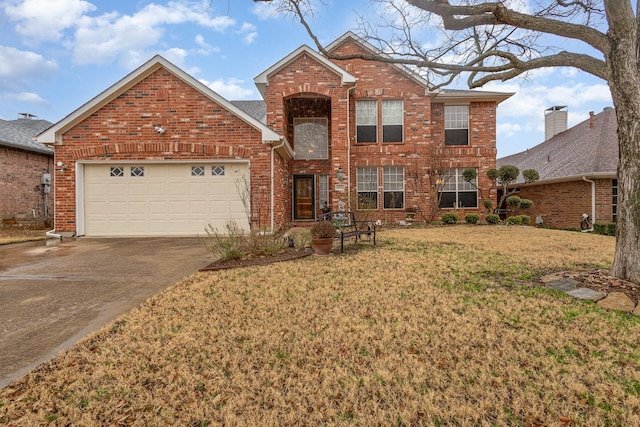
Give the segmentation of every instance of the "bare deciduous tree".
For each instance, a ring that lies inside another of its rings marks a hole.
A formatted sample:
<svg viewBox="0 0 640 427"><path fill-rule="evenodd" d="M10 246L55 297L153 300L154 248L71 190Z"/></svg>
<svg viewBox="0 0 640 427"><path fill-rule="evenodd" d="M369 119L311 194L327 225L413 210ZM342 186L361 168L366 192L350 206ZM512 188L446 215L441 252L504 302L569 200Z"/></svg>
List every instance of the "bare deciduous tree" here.
<svg viewBox="0 0 640 427"><path fill-rule="evenodd" d="M609 85L617 115L619 149L617 239L612 275L640 284L640 184L640 59L640 22L630 0L541 0L524 7L522 2L511 0L482 1L472 0L370 0L380 9L375 22L360 18L356 32L365 40L377 47L381 53L336 56L326 50L312 29L309 18L320 11L321 0L278 0L279 11L293 13L305 28L321 53L333 59L361 59L403 64L414 69L430 82L433 89L446 85L464 75L470 88L481 87L491 81L503 81L526 75L529 71L545 67L574 67L605 80ZM441 30L438 44L425 43L424 34L433 34ZM576 45L574 52L556 48L553 44Z"/></svg>

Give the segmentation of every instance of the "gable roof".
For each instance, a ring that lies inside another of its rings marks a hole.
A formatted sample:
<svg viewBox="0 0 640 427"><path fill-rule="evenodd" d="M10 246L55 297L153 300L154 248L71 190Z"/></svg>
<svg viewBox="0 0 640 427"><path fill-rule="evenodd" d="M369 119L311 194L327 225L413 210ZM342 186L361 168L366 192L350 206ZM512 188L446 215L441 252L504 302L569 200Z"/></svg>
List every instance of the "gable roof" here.
<svg viewBox="0 0 640 427"><path fill-rule="evenodd" d="M158 54L92 99L40 134L36 140L46 144L62 144L62 134L67 131L129 89L159 69L164 68L204 95L219 104L242 120L256 129L261 131L263 142L274 142L282 139L279 135L257 119L224 98L199 81L182 70Z"/></svg>
<svg viewBox="0 0 640 427"><path fill-rule="evenodd" d="M0 146L5 146L26 151L34 152L49 155L53 155L53 149L35 141L34 139L38 134L52 125L52 123L46 120L28 119L20 119L8 121L0 119Z"/></svg>
<svg viewBox="0 0 640 427"><path fill-rule="evenodd" d="M618 157L617 120L614 108L607 107L600 113L557 135L534 147L522 152L498 159L497 166L510 165L517 166L521 171L527 169L536 169L540 175L540 183L568 181L579 179L583 177L616 177Z"/></svg>
<svg viewBox="0 0 640 427"><path fill-rule="evenodd" d="M407 66L402 64L394 63L387 64L425 88L426 93L436 98L436 102L453 103L459 104L473 102L492 101L499 103L514 95L514 93L508 92L495 92L475 90L453 89L441 89L431 90L431 86L427 80ZM348 40L352 40L374 55L388 58L392 58L364 39L350 31L348 31L327 46L326 51L332 51Z"/></svg>
<svg viewBox="0 0 640 427"><path fill-rule="evenodd" d="M302 45L267 69L254 78L254 82L263 98L266 98L266 88L269 83L269 77L305 53L314 59L336 74L341 77L342 83L344 85L350 85L356 83L357 79L352 75L340 67L306 45Z"/></svg>

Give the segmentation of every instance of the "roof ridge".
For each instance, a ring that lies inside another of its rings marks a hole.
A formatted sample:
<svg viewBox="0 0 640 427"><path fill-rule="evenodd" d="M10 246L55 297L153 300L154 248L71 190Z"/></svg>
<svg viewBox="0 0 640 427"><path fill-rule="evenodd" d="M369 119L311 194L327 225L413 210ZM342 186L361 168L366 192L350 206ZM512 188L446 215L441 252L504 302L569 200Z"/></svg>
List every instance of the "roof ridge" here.
<svg viewBox="0 0 640 427"><path fill-rule="evenodd" d="M608 115L612 113L606 107L602 112L595 115L591 118L595 122L596 117L603 115L600 125L599 123L599 133L597 141L597 150L596 155L594 158L593 170L596 171L600 170L600 166L602 162L604 152L606 148L606 140L603 139L603 135L605 135L605 126L609 122Z"/></svg>

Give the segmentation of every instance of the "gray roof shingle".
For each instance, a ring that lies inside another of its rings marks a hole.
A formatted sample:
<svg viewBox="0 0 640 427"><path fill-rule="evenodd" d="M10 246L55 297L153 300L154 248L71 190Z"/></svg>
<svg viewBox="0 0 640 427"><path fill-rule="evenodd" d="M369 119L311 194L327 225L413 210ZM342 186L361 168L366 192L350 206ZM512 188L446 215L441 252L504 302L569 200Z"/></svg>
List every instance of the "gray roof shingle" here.
<svg viewBox="0 0 640 427"><path fill-rule="evenodd" d="M614 108L606 107L602 112L555 136L534 147L519 153L497 159L497 166L510 165L517 166L521 171L527 169L536 169L540 175L540 181L553 180L561 180L583 176L605 175L616 176L618 161L617 121ZM593 126L589 127L592 120Z"/></svg>
<svg viewBox="0 0 640 427"><path fill-rule="evenodd" d="M52 125L52 123L46 120L30 119L26 119L6 120L0 119L0 146L6 146L23 150L51 155L53 155L53 149L33 140L33 138Z"/></svg>
<svg viewBox="0 0 640 427"><path fill-rule="evenodd" d="M259 121L264 124L266 124L266 105L265 101L259 100L238 100L236 101L231 101L231 103Z"/></svg>

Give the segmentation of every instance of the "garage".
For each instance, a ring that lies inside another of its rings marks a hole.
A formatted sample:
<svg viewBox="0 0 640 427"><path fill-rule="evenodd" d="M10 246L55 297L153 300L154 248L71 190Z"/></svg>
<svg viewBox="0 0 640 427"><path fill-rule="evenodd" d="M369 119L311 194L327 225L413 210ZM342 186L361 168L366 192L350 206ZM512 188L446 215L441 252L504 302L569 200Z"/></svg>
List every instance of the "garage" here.
<svg viewBox="0 0 640 427"><path fill-rule="evenodd" d="M209 224L222 231L229 220L234 220L243 228L248 229L248 222L241 194L248 176L248 166L247 162L133 163L110 163L87 163L79 165L78 172L83 179L83 194L78 196L78 209L84 211L84 230L78 228L79 234L98 237L109 236L192 236L205 234L205 227Z"/></svg>

